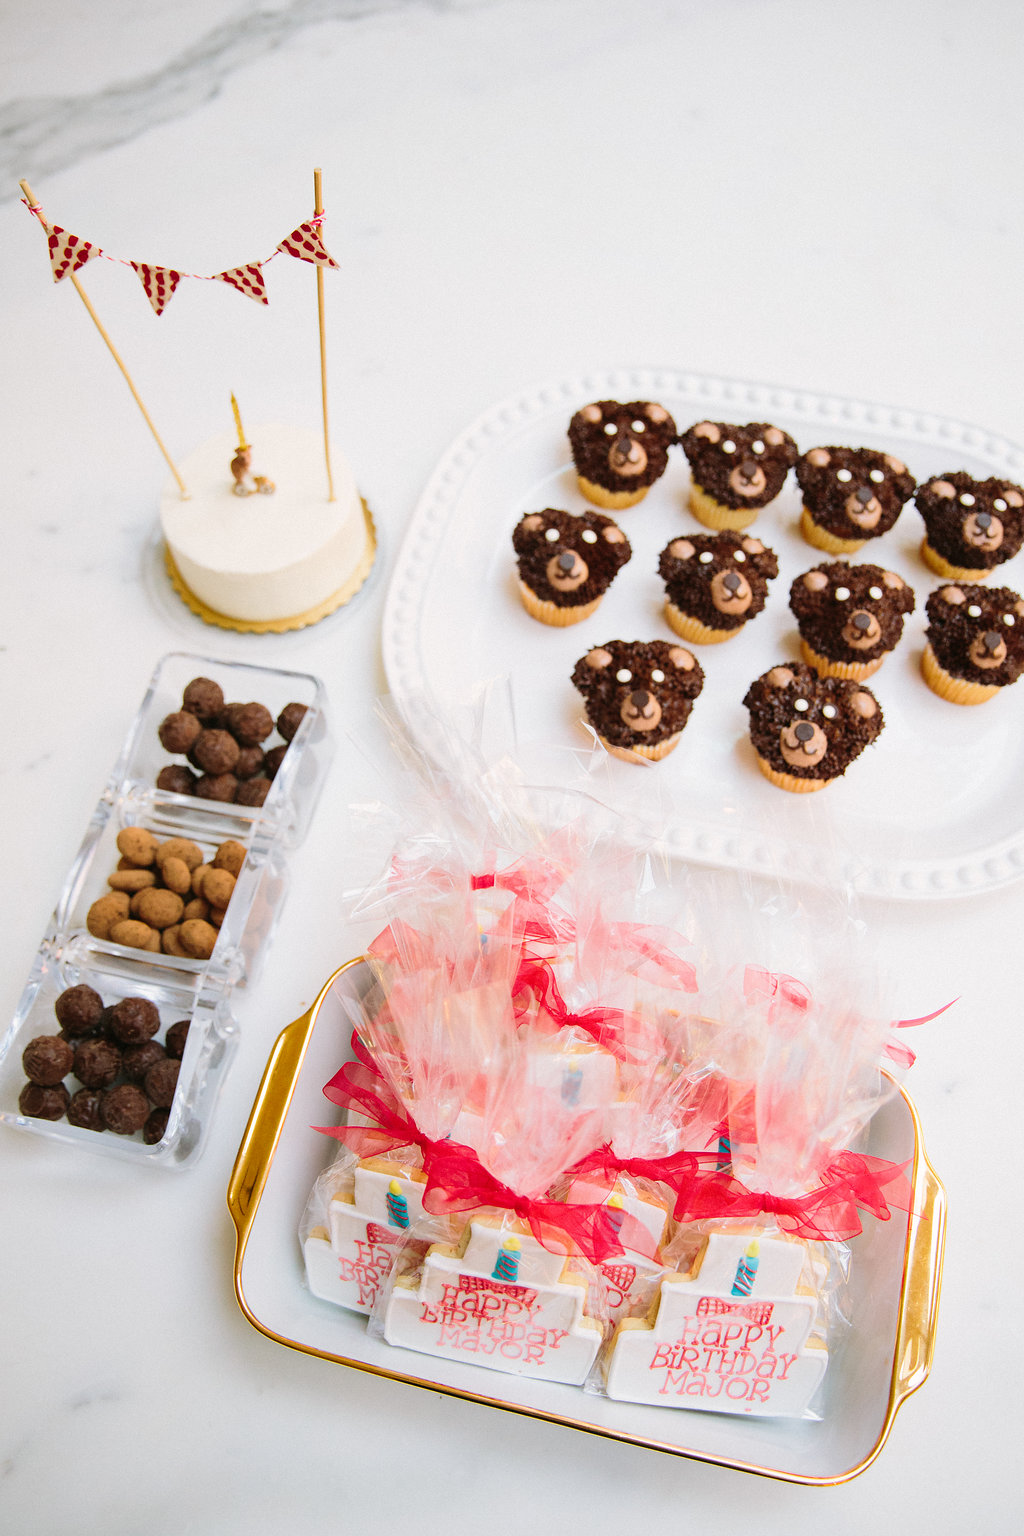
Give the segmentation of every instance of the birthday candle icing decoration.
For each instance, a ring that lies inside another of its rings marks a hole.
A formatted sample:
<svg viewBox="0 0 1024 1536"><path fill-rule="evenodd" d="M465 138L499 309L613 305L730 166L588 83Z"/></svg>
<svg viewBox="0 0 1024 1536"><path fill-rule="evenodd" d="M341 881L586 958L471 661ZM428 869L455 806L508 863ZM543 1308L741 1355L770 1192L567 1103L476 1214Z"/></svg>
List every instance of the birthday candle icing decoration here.
<svg viewBox="0 0 1024 1536"><path fill-rule="evenodd" d="M510 1237L505 1240L499 1253L492 1277L506 1283L515 1283L518 1277L520 1256L519 1251L521 1246L519 1240L514 1237Z"/></svg>
<svg viewBox="0 0 1024 1536"><path fill-rule="evenodd" d="M409 1222L408 1203L402 1192L399 1180L395 1178L390 1181L386 1197L386 1203L389 1219L392 1224L403 1229L408 1228Z"/></svg>
<svg viewBox="0 0 1024 1536"><path fill-rule="evenodd" d="M716 1171L728 1171L731 1166L731 1144L729 1136L724 1133L719 1138L717 1152Z"/></svg>
<svg viewBox="0 0 1024 1536"><path fill-rule="evenodd" d="M564 1103L568 1106L575 1106L579 1101L583 1075L581 1066L575 1056L571 1056L564 1073L561 1090L561 1096Z"/></svg>
<svg viewBox="0 0 1024 1536"><path fill-rule="evenodd" d="M735 1296L750 1296L758 1266L759 1243L757 1239L752 1239L738 1265L731 1292Z"/></svg>

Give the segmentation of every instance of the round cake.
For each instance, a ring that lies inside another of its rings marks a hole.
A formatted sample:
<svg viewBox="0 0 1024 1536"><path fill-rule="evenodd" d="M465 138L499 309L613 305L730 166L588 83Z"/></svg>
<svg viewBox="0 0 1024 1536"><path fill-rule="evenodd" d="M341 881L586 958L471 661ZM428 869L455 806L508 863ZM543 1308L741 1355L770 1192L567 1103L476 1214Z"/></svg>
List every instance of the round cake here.
<svg viewBox="0 0 1024 1536"><path fill-rule="evenodd" d="M314 432L292 426L268 425L252 431L251 472L240 482L248 493L238 493L232 463L238 454L237 437L229 431L207 441L179 466L190 496L183 498L174 480L167 484L160 499L160 516L170 573L184 600L210 621L236 627L292 628L315 622L349 599L368 574L375 553L372 526L364 510L351 467L341 455L331 453L335 500L329 501L322 438ZM263 481L273 483L272 492L257 489Z"/></svg>

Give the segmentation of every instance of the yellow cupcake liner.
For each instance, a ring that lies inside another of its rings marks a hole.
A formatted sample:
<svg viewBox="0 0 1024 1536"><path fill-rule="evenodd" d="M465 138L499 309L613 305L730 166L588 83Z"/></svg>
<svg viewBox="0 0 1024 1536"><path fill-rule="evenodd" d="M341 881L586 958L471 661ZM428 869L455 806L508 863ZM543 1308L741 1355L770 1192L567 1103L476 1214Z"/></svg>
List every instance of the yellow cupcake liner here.
<svg viewBox="0 0 1024 1536"><path fill-rule="evenodd" d="M520 596L526 611L533 617L543 623L556 627L568 627L588 618L596 611L600 604L602 595L585 604L569 606L560 606L551 601L539 598L526 583L519 581Z"/></svg>
<svg viewBox="0 0 1024 1536"><path fill-rule="evenodd" d="M766 760L759 755L755 754L758 766L765 777L773 784L791 793L806 794L818 791L833 781L829 779L809 779L786 773L776 769Z"/></svg>
<svg viewBox="0 0 1024 1536"><path fill-rule="evenodd" d="M730 629L715 629L686 614L667 598L664 605L665 618L670 627L682 638L696 644L720 644L741 633L743 626Z"/></svg>
<svg viewBox="0 0 1024 1536"><path fill-rule="evenodd" d="M614 492L600 486L581 475L577 475L578 489L583 496L597 506L611 510L622 510L638 504L646 496L649 486L644 486L635 491L627 492Z"/></svg>
<svg viewBox="0 0 1024 1536"><path fill-rule="evenodd" d="M986 685L955 677L940 665L930 644L926 643L921 659L921 669L925 682L937 695L953 703L963 705L977 705L989 700L1001 691L1001 684Z"/></svg>
<svg viewBox="0 0 1024 1536"><path fill-rule="evenodd" d="M164 545L165 568L172 585L184 604L198 617L211 626L242 633L284 633L308 627L319 622L349 602L363 586L374 564L377 550L376 532L371 512L361 497L366 529L366 542L359 564L341 588L321 603L297 615L266 621L237 619L220 613L209 607L191 591L177 567L169 547Z"/></svg>
<svg viewBox="0 0 1024 1536"><path fill-rule="evenodd" d="M695 518L704 525L718 531L739 531L748 527L755 521L762 507L752 507L732 508L720 503L696 484L691 484L688 500L689 508Z"/></svg>
<svg viewBox="0 0 1024 1536"><path fill-rule="evenodd" d="M634 761L641 759L652 761L661 760L674 750L682 734L681 731L652 746L639 745L629 748L614 745L598 733L598 738L609 754L624 761Z"/></svg>
<svg viewBox="0 0 1024 1536"><path fill-rule="evenodd" d="M924 539L919 550L923 561L934 573L947 580L964 581L970 583L981 582L992 574L992 569L984 567L978 568L959 567L950 563L941 555Z"/></svg>
<svg viewBox="0 0 1024 1536"><path fill-rule="evenodd" d="M885 654L868 662L860 663L851 663L832 660L816 652L801 638L800 647L802 656L805 662L814 667L820 676L862 681L873 675L881 666L885 658Z"/></svg>
<svg viewBox="0 0 1024 1536"><path fill-rule="evenodd" d="M814 547L828 553L840 555L853 553L861 549L869 541L865 538L855 539L844 539L830 533L815 522L808 509L804 507L801 514L800 531L805 541Z"/></svg>

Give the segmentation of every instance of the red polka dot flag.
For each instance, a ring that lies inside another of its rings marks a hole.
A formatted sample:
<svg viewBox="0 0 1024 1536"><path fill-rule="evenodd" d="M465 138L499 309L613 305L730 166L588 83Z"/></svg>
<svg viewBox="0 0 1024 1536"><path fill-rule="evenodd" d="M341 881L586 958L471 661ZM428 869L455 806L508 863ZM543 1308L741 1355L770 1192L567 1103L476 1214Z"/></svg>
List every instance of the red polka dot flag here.
<svg viewBox="0 0 1024 1536"><path fill-rule="evenodd" d="M156 314L160 315L174 292L183 274L178 271L132 261L131 265L141 279L145 291Z"/></svg>
<svg viewBox="0 0 1024 1536"><path fill-rule="evenodd" d="M319 220L305 222L298 227L277 246L277 250L319 266L337 269L337 264L326 250L319 229Z"/></svg>
<svg viewBox="0 0 1024 1536"><path fill-rule="evenodd" d="M266 289L260 264L253 263L248 265L230 269L215 275L216 280L225 282L263 305L268 305L269 301L266 294Z"/></svg>
<svg viewBox="0 0 1024 1536"><path fill-rule="evenodd" d="M48 228L48 245L55 283L70 273L75 273L92 258L103 254L101 248L85 241L55 225Z"/></svg>

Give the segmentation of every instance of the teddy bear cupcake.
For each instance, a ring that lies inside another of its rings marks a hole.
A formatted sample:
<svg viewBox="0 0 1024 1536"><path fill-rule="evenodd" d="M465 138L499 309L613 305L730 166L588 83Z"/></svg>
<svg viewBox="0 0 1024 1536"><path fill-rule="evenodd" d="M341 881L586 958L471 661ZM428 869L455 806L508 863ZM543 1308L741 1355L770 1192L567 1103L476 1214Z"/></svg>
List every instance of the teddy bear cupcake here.
<svg viewBox="0 0 1024 1536"><path fill-rule="evenodd" d="M926 644L922 657L922 673L930 689L949 702L966 705L979 704L996 696L1003 688L1016 682L1024 668L1024 599L1008 588L954 584L940 587L926 599Z"/></svg>
<svg viewBox="0 0 1024 1536"><path fill-rule="evenodd" d="M759 511L777 497L798 455L797 445L791 436L776 426L766 423L735 424L705 420L690 427L679 439L692 471L688 507L700 523L714 529L742 530L754 521Z"/></svg>
<svg viewBox="0 0 1024 1536"><path fill-rule="evenodd" d="M872 564L851 565L845 561L824 562L798 577L791 586L790 607L798 623L803 659L821 675L864 680L878 670L887 655L901 639L905 617L915 609L914 592L899 575Z"/></svg>
<svg viewBox="0 0 1024 1536"><path fill-rule="evenodd" d="M703 669L687 649L661 640L649 642L612 640L587 652L575 665L571 681L584 700L587 720L609 753L627 760L660 760L675 748L704 682Z"/></svg>
<svg viewBox="0 0 1024 1536"><path fill-rule="evenodd" d="M775 666L751 684L743 700L750 714L750 737L760 770L770 782L791 793L814 793L841 776L866 747L876 740L885 723L877 699L870 691L854 680L822 677L806 663L785 663Z"/></svg>
<svg viewBox="0 0 1024 1536"><path fill-rule="evenodd" d="M755 537L724 531L720 533L677 537L659 555L659 572L666 589L664 610L667 623L682 638L696 644L719 644L739 633L746 623L763 610L768 593L768 583L779 574L776 554Z"/></svg>
<svg viewBox="0 0 1024 1536"><path fill-rule="evenodd" d="M796 477L804 497L800 528L805 541L830 554L849 554L891 529L917 484L900 459L876 449L825 446L813 448L796 460Z"/></svg>
<svg viewBox="0 0 1024 1536"><path fill-rule="evenodd" d="M518 564L520 598L529 614L551 626L566 627L592 616L619 569L631 558L631 545L623 532L609 516L590 511L578 516L562 510L550 508L525 515L513 531L513 542Z"/></svg>
<svg viewBox="0 0 1024 1536"><path fill-rule="evenodd" d="M664 407L654 402L632 402L623 404L613 400L603 400L583 406L571 419L568 432L580 493L595 505L611 510L621 510L639 503L667 468L669 447L676 439L676 423Z"/></svg>
<svg viewBox="0 0 1024 1536"><path fill-rule="evenodd" d="M926 564L945 580L976 582L983 580L997 567L1017 554L1024 542L1024 490L1011 482L994 476L980 481L961 471L938 476L920 485L914 501L924 520L926 531L920 552Z"/></svg>

